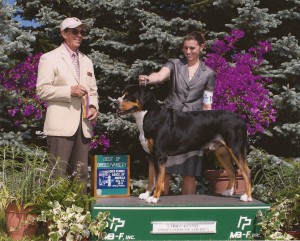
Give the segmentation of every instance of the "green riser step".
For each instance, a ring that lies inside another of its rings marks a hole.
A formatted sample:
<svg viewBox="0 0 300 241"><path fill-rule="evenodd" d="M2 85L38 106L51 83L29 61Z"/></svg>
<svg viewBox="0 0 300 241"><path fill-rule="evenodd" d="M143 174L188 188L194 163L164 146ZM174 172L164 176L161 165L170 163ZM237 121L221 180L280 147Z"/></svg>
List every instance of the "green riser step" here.
<svg viewBox="0 0 300 241"><path fill-rule="evenodd" d="M109 224L106 240L206 240L242 240L251 239L259 234L259 230L257 225L256 215L259 210L264 212L271 207L269 205L254 199L254 201L245 203L239 200L239 196L227 197L207 195L179 195L177 196L162 196L158 204L150 204L136 197L114 198L99 198L96 203L92 207L92 216L95 217L98 212L109 211L111 214L112 223Z"/></svg>

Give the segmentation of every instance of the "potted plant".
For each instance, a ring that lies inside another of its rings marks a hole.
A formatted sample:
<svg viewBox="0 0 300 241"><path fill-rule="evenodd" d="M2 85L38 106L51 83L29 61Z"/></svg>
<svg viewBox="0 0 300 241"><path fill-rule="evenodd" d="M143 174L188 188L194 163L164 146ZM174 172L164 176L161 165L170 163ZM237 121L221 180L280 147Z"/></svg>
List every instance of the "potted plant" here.
<svg viewBox="0 0 300 241"><path fill-rule="evenodd" d="M28 147L28 149L19 149L13 146L2 146L0 149L0 179L1 209L5 211L6 224L8 233L11 238L16 240L24 236L33 236L37 230L37 225L34 225L30 220L34 220L34 210L39 201L37 197L44 191L45 187L51 183L52 179L51 180L52 173L47 163L48 154L39 147Z"/></svg>
<svg viewBox="0 0 300 241"><path fill-rule="evenodd" d="M56 178L54 182L50 185L44 188L43 192L40 192L36 198L38 201L38 205L36 205L36 210L40 213L45 210L49 209L49 202L57 201L58 202L66 207L70 207L74 204L87 210L89 209L91 203L96 199L89 194L83 194L83 184L79 182L77 176L73 177L64 178L60 177Z"/></svg>
<svg viewBox="0 0 300 241"><path fill-rule="evenodd" d="M53 241L64 240L68 241L81 240L87 240L91 235L96 236L98 240L104 238L106 234L104 230L107 226L107 221L109 216L109 212L105 212L103 213L99 212L95 220L92 220L91 213L83 208L79 207L74 204L73 203L71 207L67 207L56 201L48 203L49 209L42 211L40 215L36 219L43 222L48 223L48 232L49 240Z"/></svg>
<svg viewBox="0 0 300 241"><path fill-rule="evenodd" d="M56 184L48 187L39 197L40 202L37 208L40 212L36 220L44 223L47 228L49 240L55 241L58 240L83 240L89 238L90 236L94 236L101 240L105 235L104 229L106 228L109 215L109 212L99 213L94 221L92 220L90 210L90 204L96 200L89 194L82 194L83 186L80 182L79 184L77 177L74 178L60 179Z"/></svg>

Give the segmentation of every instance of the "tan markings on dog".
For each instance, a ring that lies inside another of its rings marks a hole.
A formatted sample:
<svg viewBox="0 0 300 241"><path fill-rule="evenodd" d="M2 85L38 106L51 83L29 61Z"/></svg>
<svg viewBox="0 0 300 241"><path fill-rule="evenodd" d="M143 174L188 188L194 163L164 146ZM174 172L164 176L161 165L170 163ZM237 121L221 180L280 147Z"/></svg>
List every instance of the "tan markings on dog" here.
<svg viewBox="0 0 300 241"><path fill-rule="evenodd" d="M154 142L152 138L148 138L150 139L147 139L147 145L150 151L150 153L153 153L153 146Z"/></svg>
<svg viewBox="0 0 300 241"><path fill-rule="evenodd" d="M240 170L243 176L244 177L246 190L245 191L247 195L247 196L251 198L251 187L250 174L250 170L247 165L246 160L243 159L239 160L237 158L233 153L231 149L227 146L225 146L226 149L236 164L237 166Z"/></svg>
<svg viewBox="0 0 300 241"><path fill-rule="evenodd" d="M142 106L139 101L138 99L137 102L138 111L142 111L143 110Z"/></svg>
<svg viewBox="0 0 300 241"><path fill-rule="evenodd" d="M164 190L165 173L166 166L166 162L164 163L159 164L159 175L158 173L156 188L155 188L153 196L158 199L159 199L161 194Z"/></svg>
<svg viewBox="0 0 300 241"><path fill-rule="evenodd" d="M127 111L125 110L129 110L133 108L134 107L140 108L139 107L138 103L134 102L127 101L123 100L121 105L121 109Z"/></svg>
<svg viewBox="0 0 300 241"><path fill-rule="evenodd" d="M151 158L147 161L149 162L149 166L148 177L149 178L148 182L148 186L147 191L151 192L150 193L154 190L155 184L155 171L154 162L152 158Z"/></svg>
<svg viewBox="0 0 300 241"><path fill-rule="evenodd" d="M137 107L137 111L142 111L142 106L137 99L137 102L128 101L124 100L124 98L127 94L128 96L128 92L125 92L121 98L123 99L121 106L122 110L128 110L134 107Z"/></svg>
<svg viewBox="0 0 300 241"><path fill-rule="evenodd" d="M226 146L222 146L218 148L217 148L215 152L215 155L223 168L225 169L228 175L229 181L227 189L235 188L236 183L235 180L235 172L231 162L231 157L226 148L224 147Z"/></svg>
<svg viewBox="0 0 300 241"><path fill-rule="evenodd" d="M225 146L226 145L224 141L222 136L220 135L216 135L213 139L213 140L203 146L202 145L202 149L208 149L212 151L216 150L222 146Z"/></svg>

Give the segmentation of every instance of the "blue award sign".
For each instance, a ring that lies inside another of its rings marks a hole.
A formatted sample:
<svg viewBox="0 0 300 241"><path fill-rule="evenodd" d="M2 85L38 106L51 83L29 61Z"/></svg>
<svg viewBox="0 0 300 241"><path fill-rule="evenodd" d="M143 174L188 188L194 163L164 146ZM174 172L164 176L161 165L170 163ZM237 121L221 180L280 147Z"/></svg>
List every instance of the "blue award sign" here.
<svg viewBox="0 0 300 241"><path fill-rule="evenodd" d="M98 155L94 157L94 197L124 197L130 195L130 169L129 171L130 163L130 159L128 155Z"/></svg>

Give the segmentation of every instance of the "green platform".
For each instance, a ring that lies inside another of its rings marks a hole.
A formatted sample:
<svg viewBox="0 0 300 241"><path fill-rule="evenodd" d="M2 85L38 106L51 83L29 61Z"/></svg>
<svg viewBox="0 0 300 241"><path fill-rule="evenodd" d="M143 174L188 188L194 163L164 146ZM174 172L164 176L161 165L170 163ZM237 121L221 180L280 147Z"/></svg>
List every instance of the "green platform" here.
<svg viewBox="0 0 300 241"><path fill-rule="evenodd" d="M238 196L230 197L203 195L180 195L178 196L162 196L159 203L155 204L150 204L136 197L118 198L104 198L98 199L96 204L92 208L92 214L94 218L98 212L110 211L112 221L109 225L108 235L105 240L207 240L241 240L252 239L258 235L258 229L256 225L256 215L258 210L265 211L271 206L256 200L246 203L240 201Z"/></svg>

